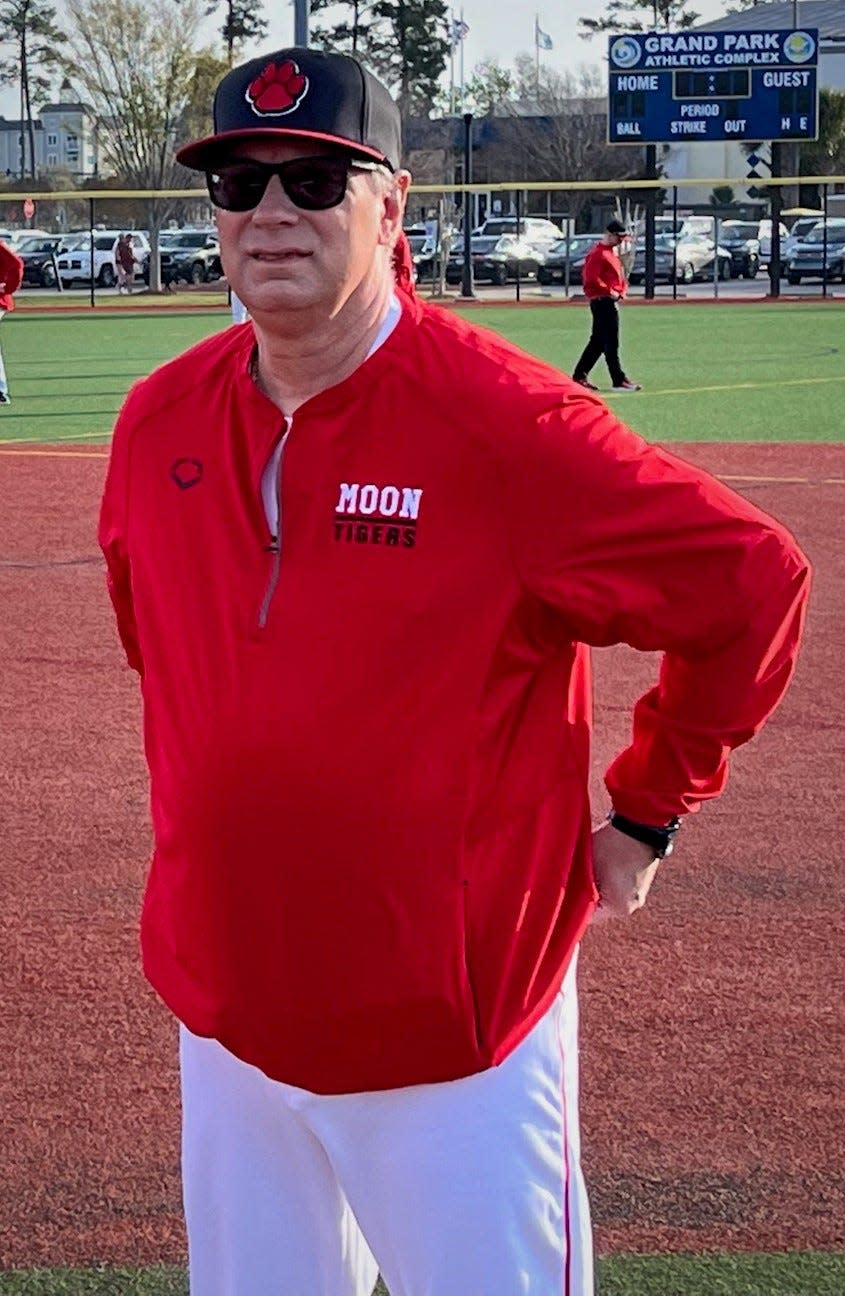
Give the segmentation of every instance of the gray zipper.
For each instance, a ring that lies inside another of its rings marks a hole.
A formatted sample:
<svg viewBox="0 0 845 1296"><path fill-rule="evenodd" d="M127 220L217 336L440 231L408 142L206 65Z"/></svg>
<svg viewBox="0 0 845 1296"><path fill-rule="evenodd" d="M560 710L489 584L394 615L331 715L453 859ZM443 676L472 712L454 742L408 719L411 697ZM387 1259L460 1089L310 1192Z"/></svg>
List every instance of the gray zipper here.
<svg viewBox="0 0 845 1296"><path fill-rule="evenodd" d="M271 569L258 617L258 629L266 629L270 608L278 585L282 552L282 474L285 447L292 428L292 417L285 417L286 429L281 439L275 482L275 490L277 510L276 531L268 550L273 556Z"/></svg>

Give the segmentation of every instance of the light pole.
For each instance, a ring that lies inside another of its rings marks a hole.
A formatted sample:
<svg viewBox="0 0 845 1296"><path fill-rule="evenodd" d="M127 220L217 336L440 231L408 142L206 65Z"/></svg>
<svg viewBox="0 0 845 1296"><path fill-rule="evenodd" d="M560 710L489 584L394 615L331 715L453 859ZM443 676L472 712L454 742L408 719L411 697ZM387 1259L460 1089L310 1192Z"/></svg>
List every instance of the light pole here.
<svg viewBox="0 0 845 1296"><path fill-rule="evenodd" d="M471 194L466 188L463 197L463 262L461 296L465 298L474 298L471 252ZM463 115L464 129L464 185L469 185L472 181L472 130L473 114L466 111Z"/></svg>
<svg viewBox="0 0 845 1296"><path fill-rule="evenodd" d="M309 7L308 0L294 0L295 15L294 36L294 44L298 47L307 47L309 42Z"/></svg>

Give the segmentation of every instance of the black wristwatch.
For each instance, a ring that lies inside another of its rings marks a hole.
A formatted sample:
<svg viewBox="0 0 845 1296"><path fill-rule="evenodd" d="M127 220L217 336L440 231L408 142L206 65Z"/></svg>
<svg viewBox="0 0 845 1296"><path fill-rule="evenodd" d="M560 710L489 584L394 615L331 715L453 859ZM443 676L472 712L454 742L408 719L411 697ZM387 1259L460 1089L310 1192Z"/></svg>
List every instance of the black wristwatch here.
<svg viewBox="0 0 845 1296"><path fill-rule="evenodd" d="M675 837L682 823L679 817L675 817L663 826L647 825L628 818L611 809L607 817L612 827L625 834L651 847L656 857L662 859L672 853Z"/></svg>

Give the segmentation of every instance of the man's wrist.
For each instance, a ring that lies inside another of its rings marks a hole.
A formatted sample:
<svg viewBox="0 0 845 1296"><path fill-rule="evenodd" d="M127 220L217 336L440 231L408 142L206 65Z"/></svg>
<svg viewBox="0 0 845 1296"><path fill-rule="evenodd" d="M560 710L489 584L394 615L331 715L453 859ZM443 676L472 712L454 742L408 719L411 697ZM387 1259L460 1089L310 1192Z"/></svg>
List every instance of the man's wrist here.
<svg viewBox="0 0 845 1296"><path fill-rule="evenodd" d="M612 827L635 840L647 845L653 850L656 857L662 859L671 854L674 846L674 839L681 825L681 818L675 817L663 825L650 825L628 818L611 809L607 817L609 823Z"/></svg>

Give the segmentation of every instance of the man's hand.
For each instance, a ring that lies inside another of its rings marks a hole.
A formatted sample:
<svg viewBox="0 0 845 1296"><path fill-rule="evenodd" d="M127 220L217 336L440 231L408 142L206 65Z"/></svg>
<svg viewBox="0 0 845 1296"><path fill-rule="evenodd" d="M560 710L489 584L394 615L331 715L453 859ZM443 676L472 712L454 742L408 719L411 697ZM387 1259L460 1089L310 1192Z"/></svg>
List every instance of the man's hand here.
<svg viewBox="0 0 845 1296"><path fill-rule="evenodd" d="M643 906L661 861L655 857L651 847L632 838L613 828L609 823L604 823L592 834L593 857L596 885L600 895L599 905L593 917L594 924L608 918L629 917Z"/></svg>

